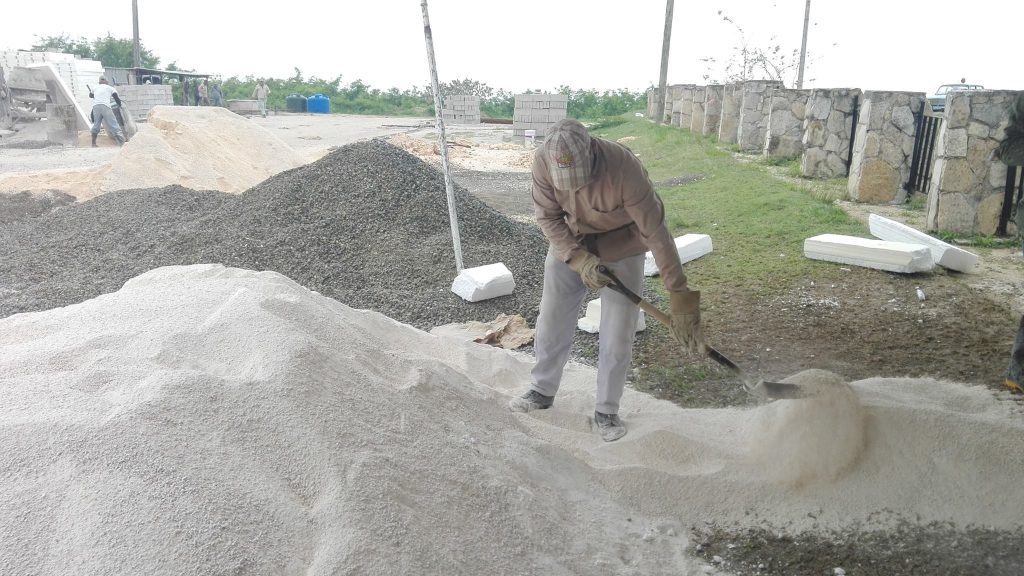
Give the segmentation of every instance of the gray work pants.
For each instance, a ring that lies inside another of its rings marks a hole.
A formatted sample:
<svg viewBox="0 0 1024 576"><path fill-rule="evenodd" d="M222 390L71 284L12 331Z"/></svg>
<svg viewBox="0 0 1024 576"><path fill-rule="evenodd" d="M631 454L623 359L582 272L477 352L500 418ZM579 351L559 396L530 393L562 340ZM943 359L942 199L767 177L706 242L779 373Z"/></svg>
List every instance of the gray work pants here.
<svg viewBox="0 0 1024 576"><path fill-rule="evenodd" d="M98 135L101 128L101 123L105 123L108 131L111 132L119 143L124 144L125 138L123 133L111 108L102 104L96 104L93 108L93 125L90 132L94 136Z"/></svg>
<svg viewBox="0 0 1024 576"><path fill-rule="evenodd" d="M549 251L545 263L544 283L535 336L535 350L536 362L531 374L533 390L548 396L554 396L558 390L565 365L569 359L581 305L588 291L579 275ZM599 333L599 353L596 402L595 410L607 414L617 414L631 360L634 337L639 314L637 306L624 296L608 288L600 290L601 314ZM614 262L604 262L627 287L638 294L642 294L644 255L640 254Z"/></svg>

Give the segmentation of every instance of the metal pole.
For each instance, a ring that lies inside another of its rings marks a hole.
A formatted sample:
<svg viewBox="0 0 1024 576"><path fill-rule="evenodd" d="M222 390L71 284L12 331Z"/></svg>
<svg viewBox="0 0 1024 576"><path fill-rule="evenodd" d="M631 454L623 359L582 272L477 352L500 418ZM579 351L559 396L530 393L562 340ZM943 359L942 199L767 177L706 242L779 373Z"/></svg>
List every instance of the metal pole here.
<svg viewBox="0 0 1024 576"><path fill-rule="evenodd" d="M132 0L133 20L133 65L136 69L141 67L141 56L139 30L138 17L138 7L137 0Z"/></svg>
<svg viewBox="0 0 1024 576"><path fill-rule="evenodd" d="M667 0L663 40L663 46L660 70L659 85L656 101L656 123L660 124L664 121L667 75L670 42L672 27L674 0Z"/></svg>
<svg viewBox="0 0 1024 576"><path fill-rule="evenodd" d="M809 16L811 0L806 0L805 14L804 19L802 39L798 75L796 86L797 89L802 89L803 85L805 65L809 20Z"/></svg>
<svg viewBox="0 0 1024 576"><path fill-rule="evenodd" d="M463 270L461 246L453 188L449 166L446 139L445 129L442 117L442 105L432 39L432 35L428 13L427 0L422 0L421 4L423 16L424 30L430 74L431 78L437 130L448 205L452 237L456 261L457 274Z"/></svg>

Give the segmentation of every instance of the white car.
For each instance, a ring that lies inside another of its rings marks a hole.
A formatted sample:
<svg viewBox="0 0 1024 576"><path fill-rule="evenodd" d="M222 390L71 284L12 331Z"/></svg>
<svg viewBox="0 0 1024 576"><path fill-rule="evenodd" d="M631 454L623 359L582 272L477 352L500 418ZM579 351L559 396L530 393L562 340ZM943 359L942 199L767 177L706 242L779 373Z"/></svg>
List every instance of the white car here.
<svg viewBox="0 0 1024 576"><path fill-rule="evenodd" d="M932 95L927 97L933 111L939 112L944 111L946 98L948 94L955 91L968 90L983 90L985 86L974 84L965 84L965 79L961 79L961 83L953 84L944 84L939 86Z"/></svg>

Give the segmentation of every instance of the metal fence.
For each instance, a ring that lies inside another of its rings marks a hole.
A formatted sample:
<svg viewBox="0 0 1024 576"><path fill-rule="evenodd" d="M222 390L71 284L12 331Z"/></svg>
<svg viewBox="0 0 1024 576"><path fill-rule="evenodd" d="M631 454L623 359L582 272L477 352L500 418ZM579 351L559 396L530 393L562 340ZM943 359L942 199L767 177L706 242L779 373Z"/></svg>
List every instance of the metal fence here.
<svg viewBox="0 0 1024 576"><path fill-rule="evenodd" d="M937 137L942 124L942 118L925 114L926 107L930 106L926 99L922 104L920 109L915 115L915 139L910 174L908 181L904 187L909 193L920 192L927 193L932 176L934 150Z"/></svg>

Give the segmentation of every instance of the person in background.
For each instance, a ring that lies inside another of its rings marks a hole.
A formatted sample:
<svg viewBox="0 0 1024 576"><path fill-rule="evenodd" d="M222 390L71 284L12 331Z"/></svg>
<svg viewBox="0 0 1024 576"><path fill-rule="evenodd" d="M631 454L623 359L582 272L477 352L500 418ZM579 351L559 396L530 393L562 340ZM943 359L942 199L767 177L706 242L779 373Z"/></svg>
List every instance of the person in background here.
<svg viewBox="0 0 1024 576"><path fill-rule="evenodd" d="M200 81L197 79L195 79L192 84L193 93L192 94L195 106L200 106L201 102L200 97Z"/></svg>
<svg viewBox="0 0 1024 576"><path fill-rule="evenodd" d="M191 85L187 78L182 81L182 105L186 106L190 105Z"/></svg>
<svg viewBox="0 0 1024 576"><path fill-rule="evenodd" d="M581 122L565 118L548 129L542 146L537 149L532 168L532 193L537 221L549 244L535 340L536 363L531 373L531 386L526 393L509 401L509 409L519 413L552 407L573 343L579 311L588 290L600 290L601 314L596 400L592 426L604 441L615 441L627 433L618 413L629 367L639 308L625 296L606 287L610 280L598 269L603 263L628 288L639 295L643 287L645 251L652 251L671 302L671 335L693 354L706 353L699 311L700 292L690 290L675 244L665 222L665 208L640 160L625 146L589 135Z"/></svg>
<svg viewBox="0 0 1024 576"><path fill-rule="evenodd" d="M209 91L208 80L204 78L198 86L198 105L206 106L210 106Z"/></svg>
<svg viewBox="0 0 1024 576"><path fill-rule="evenodd" d="M94 90L90 89L89 96L95 100L92 111L93 123L91 130L91 147L97 147L97 138L101 125L105 123L108 131L113 134L119 145L123 146L125 142L125 137L112 109L112 102L116 102L119 107L121 102L115 88L109 85L107 79L101 76L99 80L99 86Z"/></svg>
<svg viewBox="0 0 1024 576"><path fill-rule="evenodd" d="M210 96L212 105L218 107L222 106L223 95L222 90L219 83L215 82L210 86Z"/></svg>
<svg viewBox="0 0 1024 576"><path fill-rule="evenodd" d="M266 118L267 112L266 102L270 92L269 88L265 83L263 79L260 79L253 92L252 97L257 100L262 117Z"/></svg>

